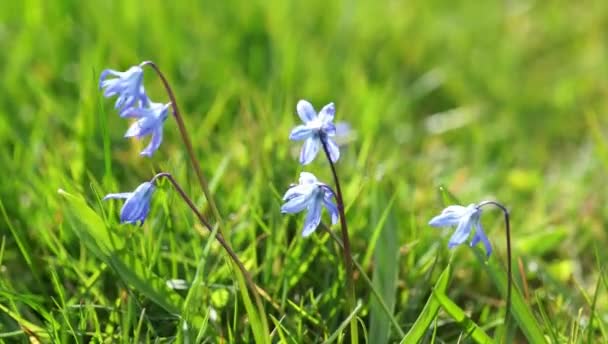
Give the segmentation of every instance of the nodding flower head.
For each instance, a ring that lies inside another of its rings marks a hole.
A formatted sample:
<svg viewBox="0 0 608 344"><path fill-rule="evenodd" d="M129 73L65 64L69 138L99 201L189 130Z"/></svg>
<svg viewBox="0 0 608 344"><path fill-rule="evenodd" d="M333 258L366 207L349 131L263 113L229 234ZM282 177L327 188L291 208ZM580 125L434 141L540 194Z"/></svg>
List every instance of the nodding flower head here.
<svg viewBox="0 0 608 344"><path fill-rule="evenodd" d="M107 69L101 73L99 87L104 90L104 96L107 97L118 95L115 105L115 108L121 112L132 107L140 105L146 105L148 101L143 85L143 70L141 66L133 66L123 73L115 70Z"/></svg>
<svg viewBox="0 0 608 344"><path fill-rule="evenodd" d="M487 256L491 256L492 248L488 239L480 223L480 217L482 210L475 204L471 204L466 207L458 205L451 205L444 209L440 215L436 216L430 220L429 225L435 227L441 227L456 226L456 229L449 241L448 247L452 248L465 242L469 236L474 226L475 232L471 241L470 246L474 246L481 241L484 244Z"/></svg>
<svg viewBox="0 0 608 344"><path fill-rule="evenodd" d="M299 180L299 184L293 185L288 189L283 198L285 202L281 208L282 213L289 213L294 214L302 211L306 209L307 213L302 234L305 238L314 232L318 226L321 220L321 212L323 205L331 215L332 224L336 223L339 217L337 208L332 200L334 194L330 187L323 183L319 182L313 174L306 172L301 172Z"/></svg>
<svg viewBox="0 0 608 344"><path fill-rule="evenodd" d="M102 200L113 199L126 199L126 200L121 210L120 217L121 224L122 223L134 224L139 222L143 224L150 210L150 203L155 187L151 182L144 182L136 188L134 192L107 194Z"/></svg>
<svg viewBox="0 0 608 344"><path fill-rule="evenodd" d="M335 107L333 103L326 104L317 115L317 113L311 103L305 100L300 100L297 104L297 112L304 124L296 126L291 132L289 138L295 141L304 140L304 144L301 151L299 160L302 165L306 165L313 161L317 154L323 143L327 146L331 161L335 162L339 159L340 153L338 146L331 138L336 134L336 128L333 122L335 111Z"/></svg>
<svg viewBox="0 0 608 344"><path fill-rule="evenodd" d="M168 109L171 103L164 104L160 103L149 102L147 107L135 107L127 109L120 115L123 117L137 119L131 126L125 134L124 137L134 137L141 138L148 135L151 135L151 140L147 147L139 154L150 157L159 147L162 141L163 133L163 125L168 116Z"/></svg>

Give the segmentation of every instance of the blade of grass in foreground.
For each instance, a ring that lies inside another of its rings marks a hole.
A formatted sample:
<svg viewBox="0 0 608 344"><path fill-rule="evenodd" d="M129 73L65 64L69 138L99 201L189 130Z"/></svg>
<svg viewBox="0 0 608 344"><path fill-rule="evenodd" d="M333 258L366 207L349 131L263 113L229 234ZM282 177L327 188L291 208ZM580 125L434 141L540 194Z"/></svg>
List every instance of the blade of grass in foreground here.
<svg viewBox="0 0 608 344"><path fill-rule="evenodd" d="M71 228L84 244L96 257L110 266L124 282L170 313L180 315L183 300L179 295L167 287L165 282L161 277L148 270L145 264L136 256L122 249L124 242L119 238L113 235L105 227L103 220L88 206L84 200L61 190L60 194L66 199L65 215ZM198 317L193 320L193 325L198 328L203 318Z"/></svg>
<svg viewBox="0 0 608 344"><path fill-rule="evenodd" d="M393 202L397 193L395 192L389 202L386 201L382 191L374 187L372 193L375 199L372 211L372 221L379 224L379 228L375 230L375 242L379 245L373 245L375 268L373 275L373 283L375 288L381 292L381 297L389 311L392 313L395 303L397 285L399 261L399 242L397 234L399 230L394 212L391 211ZM374 297L370 297L370 319L369 336L373 338L375 343L388 343L390 338L391 326L389 315L386 315L381 304L378 303Z"/></svg>
<svg viewBox="0 0 608 344"><path fill-rule="evenodd" d="M463 310L443 293L442 293L437 290L433 290L433 294L446 312L454 319L465 332L467 337L469 337L479 344L486 344L493 343L493 340L474 322L467 316Z"/></svg>
<svg viewBox="0 0 608 344"><path fill-rule="evenodd" d="M339 335L343 333L345 329L350 323L350 322L358 313L361 309L362 305L359 301L357 305L351 314L341 323L341 324L338 328L323 344L329 344L335 341Z"/></svg>
<svg viewBox="0 0 608 344"><path fill-rule="evenodd" d="M535 344L544 344L546 341L542 330L539 325L530 308L525 301L518 287L515 283L513 286L511 303L512 314L528 341L528 343ZM506 273L502 267L497 265L496 259L490 259L486 261L486 256L481 250L476 248L474 251L479 261L484 267L496 287L502 295L506 295L507 289L507 278Z"/></svg>
<svg viewBox="0 0 608 344"><path fill-rule="evenodd" d="M430 295L423 309L410 330L401 341L402 344L413 343L419 343L431 326L439 311L441 304L434 295ZM445 294L451 277L451 264L449 264L440 275L433 289L434 291Z"/></svg>

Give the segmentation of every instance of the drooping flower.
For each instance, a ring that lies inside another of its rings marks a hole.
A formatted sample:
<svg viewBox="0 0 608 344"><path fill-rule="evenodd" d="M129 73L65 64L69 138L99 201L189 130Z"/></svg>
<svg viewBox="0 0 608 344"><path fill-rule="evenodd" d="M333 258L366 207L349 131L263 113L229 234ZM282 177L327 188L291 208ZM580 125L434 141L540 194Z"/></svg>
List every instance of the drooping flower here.
<svg viewBox="0 0 608 344"><path fill-rule="evenodd" d="M429 225L435 227L439 227L456 226L456 229L449 241L448 247L452 248L465 242L469 236L474 226L475 232L471 241L470 246L474 246L481 241L484 244L487 256L490 256L492 249L489 241L480 223L480 217L482 210L475 204L471 204L466 207L458 205L451 205L444 209L440 215L436 216L430 220Z"/></svg>
<svg viewBox="0 0 608 344"><path fill-rule="evenodd" d="M115 199L126 199L126 200L121 210L120 217L120 222L123 223L134 224L138 222L143 224L149 212L151 198L155 189L155 185L149 182L144 182L137 187L134 192L120 193L114 193L106 195L102 200Z"/></svg>
<svg viewBox="0 0 608 344"><path fill-rule="evenodd" d="M119 95L115 104L115 108L121 112L135 106L146 106L148 101L143 85L143 70L141 66L133 66L123 73L115 70L107 69L101 73L99 87L104 90L104 96L109 98L115 95ZM113 78L108 77L113 76Z"/></svg>
<svg viewBox="0 0 608 344"><path fill-rule="evenodd" d="M151 139L148 145L139 155L150 157L159 147L162 141L163 133L163 125L168 116L168 110L171 103L162 104L149 101L147 107L134 107L126 109L121 115L122 117L129 118L133 118L137 119L126 132L124 137L134 137L141 138L148 135L151 135Z"/></svg>
<svg viewBox="0 0 608 344"><path fill-rule="evenodd" d="M281 208L282 213L289 213L294 214L302 211L306 208L307 212L303 229L302 236L307 237L315 231L321 220L321 212L323 205L331 216L332 225L336 223L339 217L338 210L332 199L334 194L330 187L323 183L319 182L313 174L306 172L301 172L299 180L299 184L293 185L288 189L283 198L285 202Z"/></svg>
<svg viewBox="0 0 608 344"><path fill-rule="evenodd" d="M311 103L305 100L300 100L297 104L297 112L304 124L296 126L291 132L289 138L295 141L305 140L301 151L299 160L302 165L306 165L313 161L324 142L328 149L331 161L335 162L339 159L340 153L338 146L331 138L336 134L336 128L333 122L335 111L335 107L333 103L326 104L317 115L317 113Z"/></svg>

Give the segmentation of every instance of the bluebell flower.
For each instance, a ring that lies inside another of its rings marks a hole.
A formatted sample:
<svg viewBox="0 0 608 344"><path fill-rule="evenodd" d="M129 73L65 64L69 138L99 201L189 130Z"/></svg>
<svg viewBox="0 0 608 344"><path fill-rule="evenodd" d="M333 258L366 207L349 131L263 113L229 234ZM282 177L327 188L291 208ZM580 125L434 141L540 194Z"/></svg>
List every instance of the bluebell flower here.
<svg viewBox="0 0 608 344"><path fill-rule="evenodd" d="M159 147L162 141L163 133L163 125L168 116L168 110L171 103L167 103L165 104L152 102L150 101L147 107L133 107L125 110L121 115L123 117L137 119L126 132L124 137L134 137L141 138L148 135L151 135L151 139L148 145L139 155L150 157Z"/></svg>
<svg viewBox="0 0 608 344"><path fill-rule="evenodd" d="M135 191L126 193L114 193L106 195L102 200L115 199L126 199L126 200L121 210L120 217L121 223L125 223L134 224L140 222L142 225L148 214L150 209L150 203L155 187L151 182L144 182L135 189Z"/></svg>
<svg viewBox="0 0 608 344"><path fill-rule="evenodd" d="M335 107L333 103L326 104L317 115L317 113L311 103L305 100L300 100L297 104L297 112L304 124L296 126L291 132L289 138L295 141L304 140L304 144L301 151L299 160L302 165L306 165L313 161L321 147L323 141L327 146L330 156L331 161L335 162L339 159L340 153L338 146L330 137L336 135L336 128L332 121L333 121L335 113Z"/></svg>
<svg viewBox="0 0 608 344"><path fill-rule="evenodd" d="M487 256L490 256L492 249L489 240L484 232L480 222L480 217L482 210L475 204L471 204L466 207L458 205L451 205L444 209L441 214L430 220L429 225L435 227L439 227L456 226L456 230L449 240L448 247L452 248L465 242L469 236L474 226L475 232L470 243L471 247L477 245L480 241L484 244Z"/></svg>
<svg viewBox="0 0 608 344"><path fill-rule="evenodd" d="M143 70L141 66L134 66L124 72L121 72L109 69L105 70L101 73L99 87L104 90L104 96L107 97L118 95L115 105L115 108L121 112L135 106L146 106L148 101L143 85ZM112 76L115 78L108 78Z"/></svg>
<svg viewBox="0 0 608 344"><path fill-rule="evenodd" d="M338 210L332 200L334 194L330 187L323 183L319 182L313 174L306 172L301 172L299 180L299 184L292 185L285 194L283 198L285 202L281 208L282 213L289 213L294 214L302 211L306 208L307 212L303 229L302 235L306 237L313 233L320 223L322 206L324 206L331 215L332 224L336 223L339 217Z"/></svg>

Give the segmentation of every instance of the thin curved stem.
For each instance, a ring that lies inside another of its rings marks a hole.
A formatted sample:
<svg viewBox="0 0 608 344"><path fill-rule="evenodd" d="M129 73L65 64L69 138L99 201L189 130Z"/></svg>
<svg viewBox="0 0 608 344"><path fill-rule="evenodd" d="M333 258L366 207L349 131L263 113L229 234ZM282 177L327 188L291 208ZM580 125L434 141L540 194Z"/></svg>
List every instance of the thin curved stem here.
<svg viewBox="0 0 608 344"><path fill-rule="evenodd" d="M492 205L502 210L504 215L505 225L506 238L507 254L507 269L508 281L506 301L505 321L508 321L510 315L511 301L513 279L512 276L512 260L511 245L510 222L510 216L508 211L505 206L495 201L484 201L477 205L478 209L483 207L487 205Z"/></svg>
<svg viewBox="0 0 608 344"><path fill-rule="evenodd" d="M216 239L228 254L241 272L244 277L249 288L254 296L257 307L261 313L260 316L265 316L263 304L260 298L260 291L267 295L253 280L251 275L239 258L220 232L216 232ZM170 181L173 186L197 217L202 224L213 234L213 228L209 222L204 217L200 211L196 207L191 199L171 174L166 172L162 172L155 175L149 182L154 183L160 178L164 178Z"/></svg>
<svg viewBox="0 0 608 344"><path fill-rule="evenodd" d="M151 61L145 61L140 64L141 67L148 66L154 70L160 78L171 102L174 117L176 121L183 141L187 151L199 183L210 207L214 217L218 223L220 229L220 233L223 226L222 219L218 209L209 189L208 184L203 175L200 165L200 163L195 154L187 129L180 111L173 91L167 79L156 64Z"/></svg>
<svg viewBox="0 0 608 344"><path fill-rule="evenodd" d="M348 290L349 311L352 311L356 306L356 300L355 285L353 271L353 264L346 218L345 213L345 208L342 195L341 188L337 172L334 164L331 158L328 146L324 138L322 136L321 142L332 172L336 189L336 193L335 193L341 226L341 231L343 246L343 257L347 276ZM352 318L350 323L351 335L351 343L358 344L358 333L356 316Z"/></svg>

